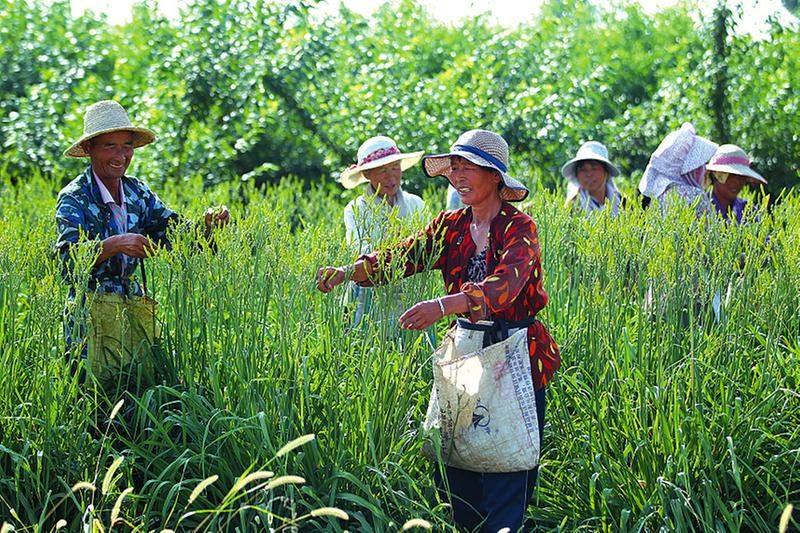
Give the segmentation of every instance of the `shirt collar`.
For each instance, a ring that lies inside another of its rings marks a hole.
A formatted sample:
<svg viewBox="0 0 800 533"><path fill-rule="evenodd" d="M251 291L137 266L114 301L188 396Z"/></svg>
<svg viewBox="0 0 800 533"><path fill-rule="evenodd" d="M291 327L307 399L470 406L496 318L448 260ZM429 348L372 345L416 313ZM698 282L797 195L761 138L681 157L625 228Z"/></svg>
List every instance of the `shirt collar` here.
<svg viewBox="0 0 800 533"><path fill-rule="evenodd" d="M116 203L109 191L102 181L92 169L92 174L96 184L98 187L103 203L107 204L111 203L116 205ZM120 195L121 203L118 205L125 205L125 200L124 187L123 189L121 180L120 179Z"/></svg>

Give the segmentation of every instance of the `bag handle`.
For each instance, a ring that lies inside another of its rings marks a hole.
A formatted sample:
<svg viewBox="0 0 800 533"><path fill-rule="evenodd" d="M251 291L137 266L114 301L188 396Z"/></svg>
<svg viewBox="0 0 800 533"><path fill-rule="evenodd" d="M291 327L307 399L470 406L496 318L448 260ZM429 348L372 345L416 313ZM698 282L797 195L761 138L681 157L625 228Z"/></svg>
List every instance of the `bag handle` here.
<svg viewBox="0 0 800 533"><path fill-rule="evenodd" d="M140 260L140 267L142 279L142 285L143 293L146 297L147 295L147 288L146 271L144 263L144 258L143 258L141 259Z"/></svg>

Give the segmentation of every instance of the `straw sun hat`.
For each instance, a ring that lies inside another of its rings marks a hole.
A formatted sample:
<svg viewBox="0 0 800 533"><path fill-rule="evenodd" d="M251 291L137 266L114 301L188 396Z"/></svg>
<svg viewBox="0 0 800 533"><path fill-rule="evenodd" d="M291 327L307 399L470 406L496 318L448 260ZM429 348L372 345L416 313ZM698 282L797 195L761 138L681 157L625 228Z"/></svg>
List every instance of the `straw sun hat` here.
<svg viewBox="0 0 800 533"><path fill-rule="evenodd" d="M501 175L504 186L500 192L501 199L509 201L520 201L525 199L530 191L519 181L508 174L509 156L507 143L499 134L490 131L477 129L467 131L461 135L451 147L448 153L424 156L423 161L423 170L430 177L442 176L449 178L451 171L450 160L451 156L460 156L479 166L497 170Z"/></svg>
<svg viewBox="0 0 800 533"><path fill-rule="evenodd" d="M363 171L380 167L397 161L401 161L401 170L405 170L416 164L425 152L421 151L406 153L401 153L394 140L385 136L375 136L362 143L357 152L357 163L352 165L341 173L338 181L347 189L351 189L369 180L364 176Z"/></svg>
<svg viewBox="0 0 800 533"><path fill-rule="evenodd" d="M86 111L84 118L84 134L64 152L64 156L77 158L90 157L83 146L85 142L102 134L120 131L130 131L133 135L133 147L138 148L151 143L155 140L155 135L150 129L133 126L124 108L117 101L106 100L90 105Z"/></svg>
<svg viewBox="0 0 800 533"><path fill-rule="evenodd" d="M711 159L706 168L710 171L714 171L719 181L724 182L729 174L734 174L746 177L752 182L759 182L767 185L767 180L762 176L751 168L751 163L750 159L743 149L735 145L730 144L726 144L719 147Z"/></svg>

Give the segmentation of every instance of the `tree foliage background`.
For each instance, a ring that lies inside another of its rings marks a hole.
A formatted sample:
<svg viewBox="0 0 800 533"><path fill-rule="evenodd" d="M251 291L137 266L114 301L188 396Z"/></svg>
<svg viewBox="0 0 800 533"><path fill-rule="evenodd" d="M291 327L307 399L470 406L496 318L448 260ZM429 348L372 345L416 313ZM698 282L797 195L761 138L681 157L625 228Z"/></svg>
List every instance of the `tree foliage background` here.
<svg viewBox="0 0 800 533"><path fill-rule="evenodd" d="M350 163L361 140L378 133L391 135L405 149L444 150L465 128L482 127L498 130L510 141L513 171L529 182L551 187L562 184L558 169L585 139L603 140L633 185L662 136L685 120L694 121L700 132L719 142L736 142L750 152L758 169L769 178L771 193L797 184L800 141L800 37L797 30L772 21L767 35L758 38L733 32L741 9L721 4L712 18L699 19L696 7L687 3L649 15L637 4L621 2L610 7L585 0L548 0L537 18L512 29L493 26L486 18L472 18L455 27L441 24L412 0L383 5L370 19L344 9L334 16L320 16L313 2L283 2L252 0L191 0L175 22L162 17L148 1L135 7L133 21L112 27L93 14L72 17L68 1L1 0L0 15L0 163L22 175L34 167L70 179L83 164L60 156L64 148L81 133L83 109L95 100L113 97L125 105L135 121L157 131L160 142L137 153L135 172L156 183L201 174L207 184L239 178L273 182L286 175L331 183L339 170ZM412 190L425 186L420 171L409 173Z"/></svg>

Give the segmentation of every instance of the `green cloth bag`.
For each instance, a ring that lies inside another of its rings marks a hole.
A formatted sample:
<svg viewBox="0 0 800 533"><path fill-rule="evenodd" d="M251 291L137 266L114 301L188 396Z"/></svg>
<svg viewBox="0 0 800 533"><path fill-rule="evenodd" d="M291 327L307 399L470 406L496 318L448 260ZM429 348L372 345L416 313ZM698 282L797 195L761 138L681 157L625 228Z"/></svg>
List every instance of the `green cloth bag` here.
<svg viewBox="0 0 800 533"><path fill-rule="evenodd" d="M158 302L146 295L146 287L144 296L128 296L110 293L97 293L89 298L89 319L87 341L87 358L90 371L104 387L125 384L151 382L156 375L155 358L161 347L161 326L157 317Z"/></svg>

